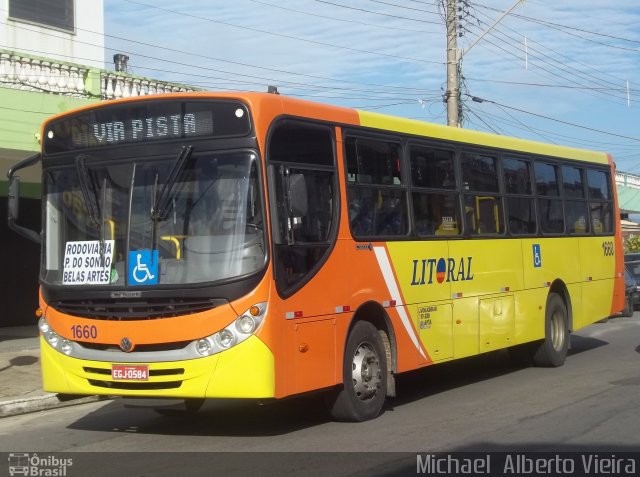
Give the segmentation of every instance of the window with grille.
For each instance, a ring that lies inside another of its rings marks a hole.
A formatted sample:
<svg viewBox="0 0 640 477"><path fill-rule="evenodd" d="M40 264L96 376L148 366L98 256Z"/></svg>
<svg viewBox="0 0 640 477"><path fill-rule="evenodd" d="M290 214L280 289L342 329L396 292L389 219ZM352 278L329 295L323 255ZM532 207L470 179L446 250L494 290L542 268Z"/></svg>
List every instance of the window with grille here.
<svg viewBox="0 0 640 477"><path fill-rule="evenodd" d="M24 21L67 31L74 32L74 0L9 0L9 16L11 19Z"/></svg>

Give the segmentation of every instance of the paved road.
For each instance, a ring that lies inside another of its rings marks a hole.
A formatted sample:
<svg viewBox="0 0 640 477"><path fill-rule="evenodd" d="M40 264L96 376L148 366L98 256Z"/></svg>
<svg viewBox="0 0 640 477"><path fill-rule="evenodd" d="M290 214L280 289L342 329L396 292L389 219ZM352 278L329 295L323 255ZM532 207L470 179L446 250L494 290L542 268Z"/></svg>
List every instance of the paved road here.
<svg viewBox="0 0 640 477"><path fill-rule="evenodd" d="M640 447L640 321L637 313L634 318L620 318L593 325L572 336L572 349L564 366L556 369L522 368L513 366L505 352L497 352L404 375L398 381L398 397L390 401L383 415L375 420L358 424L329 422L323 413L318 398L295 399L260 406L250 402L211 402L196 416L161 417L151 410L125 408L121 400L89 404L0 420L0 452L155 452L160 451L193 452L359 452L390 451L414 454L410 469L415 472L415 453L467 451L637 451ZM140 469L139 475L168 475L204 465L201 456L167 457L132 454L128 457L110 458L111 465L127 462L128 475L134 475L133 469ZM379 457L363 454L340 465L344 475L392 465L396 456ZM314 467L314 455L299 454L294 466ZM216 469L233 470L235 464L226 467L218 454Z"/></svg>

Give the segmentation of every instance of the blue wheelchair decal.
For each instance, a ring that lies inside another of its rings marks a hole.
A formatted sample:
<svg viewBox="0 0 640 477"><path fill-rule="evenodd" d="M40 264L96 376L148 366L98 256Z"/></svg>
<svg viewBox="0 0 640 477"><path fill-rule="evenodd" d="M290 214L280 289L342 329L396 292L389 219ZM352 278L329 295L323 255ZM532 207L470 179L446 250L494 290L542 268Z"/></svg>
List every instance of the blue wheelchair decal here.
<svg viewBox="0 0 640 477"><path fill-rule="evenodd" d="M158 250L150 250L145 250L129 251L128 270L128 285L151 285L158 284Z"/></svg>
<svg viewBox="0 0 640 477"><path fill-rule="evenodd" d="M533 254L533 264L535 268L542 268L541 248L540 244L532 244Z"/></svg>

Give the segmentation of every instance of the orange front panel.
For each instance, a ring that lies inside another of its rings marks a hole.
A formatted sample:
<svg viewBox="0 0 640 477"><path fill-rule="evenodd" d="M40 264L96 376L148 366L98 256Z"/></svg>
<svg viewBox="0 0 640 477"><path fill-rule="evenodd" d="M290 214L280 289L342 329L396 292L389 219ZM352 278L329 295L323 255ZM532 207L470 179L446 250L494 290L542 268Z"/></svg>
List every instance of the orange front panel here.
<svg viewBox="0 0 640 477"><path fill-rule="evenodd" d="M329 317L321 320L291 320L286 323L286 356L288 375L292 377L289 387L289 393L300 393L331 386L341 381L342 377L336 376L336 332L335 328L336 318Z"/></svg>

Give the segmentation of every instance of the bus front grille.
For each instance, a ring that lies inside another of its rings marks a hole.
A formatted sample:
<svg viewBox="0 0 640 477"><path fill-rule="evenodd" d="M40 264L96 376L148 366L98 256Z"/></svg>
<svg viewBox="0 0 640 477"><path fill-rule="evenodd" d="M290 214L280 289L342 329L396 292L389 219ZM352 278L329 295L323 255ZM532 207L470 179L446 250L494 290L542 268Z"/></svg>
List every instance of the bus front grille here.
<svg viewBox="0 0 640 477"><path fill-rule="evenodd" d="M101 320L143 320L175 317L202 312L212 309L227 301L216 299L165 299L138 301L133 301L112 299L104 300L68 300L51 303L51 306L60 312L79 317Z"/></svg>

